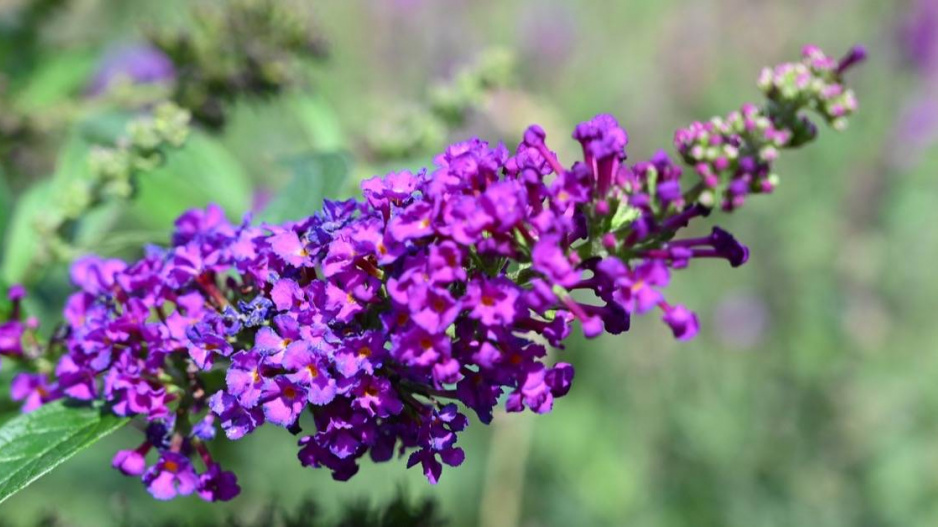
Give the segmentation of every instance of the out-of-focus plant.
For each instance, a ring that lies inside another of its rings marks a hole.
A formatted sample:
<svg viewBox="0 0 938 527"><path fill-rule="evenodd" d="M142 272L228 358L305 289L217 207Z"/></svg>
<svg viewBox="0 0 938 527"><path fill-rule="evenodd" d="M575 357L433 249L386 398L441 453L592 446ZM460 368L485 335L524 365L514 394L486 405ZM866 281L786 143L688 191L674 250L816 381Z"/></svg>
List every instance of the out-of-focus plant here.
<svg viewBox="0 0 938 527"><path fill-rule="evenodd" d="M4 74L18 74L31 69L35 64L41 30L45 22L60 9L69 3L69 0L22 0L18 2L6 2L0 6L0 57L5 58L1 69Z"/></svg>
<svg viewBox="0 0 938 527"><path fill-rule="evenodd" d="M155 522L144 519L137 519L133 511L126 511L126 517L115 523L121 527L328 527L444 527L449 524L440 511L437 503L429 497L412 501L404 490L398 490L393 499L375 504L364 499L344 505L338 518L331 520L321 513L320 500L311 496L304 499L292 509L275 502L268 503L259 513L252 515L230 515L226 517L195 522L188 518L181 517L163 522ZM66 527L70 524L66 515L54 511L40 516L30 527ZM6 523L0 517L0 527L13 527Z"/></svg>
<svg viewBox="0 0 938 527"><path fill-rule="evenodd" d="M76 254L75 242L83 228L80 218L117 198L128 198L135 188L135 174L160 168L168 148L180 147L184 136L180 127L191 118L196 126L219 132L229 106L240 100L260 101L304 83L304 72L309 60L322 58L324 46L304 6L296 2L271 0L195 3L189 11L189 25L179 27L162 25L145 31L150 43L119 45L106 52L97 67L85 59L33 68L20 56L22 64L4 63L2 73L10 82L0 82L0 165L4 178L0 202L12 208L11 196L17 196L15 212L0 214L0 229L11 223L2 265L4 275L10 280L33 281L50 263L67 261ZM12 39L39 35L50 20L45 16L65 2L27 2L11 15L5 35ZM192 168L219 166L227 158L215 141L203 136L185 157ZM115 148L95 148L114 141L113 124L155 108L153 117L133 123ZM34 240L23 231L26 221L39 230ZM231 178L232 173L206 175L206 179ZM89 164L75 162L77 156L89 156ZM35 180L50 173L54 176L37 184ZM66 57L78 57L80 52L66 51ZM108 228L105 221L98 221L99 228Z"/></svg>
<svg viewBox="0 0 938 527"><path fill-rule="evenodd" d="M169 57L177 70L173 100L191 111L196 122L215 130L224 124L226 117L225 105L242 96L261 97L274 95L302 81L304 60L324 58L325 44L308 16L309 9L303 2L266 0L232 0L200 3L192 8L192 25L184 29L153 27L146 31L149 40Z"/></svg>
<svg viewBox="0 0 938 527"><path fill-rule="evenodd" d="M379 117L378 122L368 129L365 136L366 153L372 161L378 162L413 158L420 154L427 154L444 142L452 131L464 125L471 112L483 106L492 92L510 85L515 67L515 60L512 54L503 50L493 49L482 55L475 64L461 68L451 80L435 84L428 90L428 103L391 108L385 118Z"/></svg>
<svg viewBox="0 0 938 527"><path fill-rule="evenodd" d="M279 94L292 87L304 85L306 67L311 61L324 59L325 45L309 15L309 8L302 3L288 0L236 0L193 3L188 14L189 24L183 26L161 25L143 28L144 43L122 44L106 52L97 68L87 80L81 74L83 67L64 74L65 69L43 72L57 83L55 100L31 101L25 90L33 89L28 47L50 20L49 13L67 2L51 0L36 0L11 13L7 25L0 24L0 43L11 49L4 54L16 59L0 69L0 164L10 178L27 179L42 176L65 131L80 120L115 108L137 110L168 99L191 113L196 124L216 132L224 125L228 106L240 99L259 99Z"/></svg>
<svg viewBox="0 0 938 527"><path fill-rule="evenodd" d="M150 115L132 120L126 127L126 134L120 137L114 146L94 146L88 159L88 171L83 178L70 180L58 193L44 215L37 221L36 230L42 245L32 269L38 269L52 261L71 261L82 249L73 246L70 236L84 215L108 202L132 199L139 177L161 166L165 161L169 150L182 147L189 134L190 113L172 103L164 103L157 106Z"/></svg>

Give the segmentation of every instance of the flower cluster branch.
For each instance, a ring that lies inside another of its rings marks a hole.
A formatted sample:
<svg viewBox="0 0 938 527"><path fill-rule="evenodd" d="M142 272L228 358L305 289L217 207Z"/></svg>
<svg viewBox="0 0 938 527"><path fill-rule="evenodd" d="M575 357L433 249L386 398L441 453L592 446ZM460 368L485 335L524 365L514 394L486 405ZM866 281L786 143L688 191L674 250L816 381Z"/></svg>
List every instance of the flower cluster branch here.
<svg viewBox="0 0 938 527"><path fill-rule="evenodd" d="M766 70L759 82L769 101L677 131L674 142L683 165L662 152L645 161L630 163L625 152L630 137L612 116L600 115L575 127L573 138L582 146L582 159L567 165L551 149L544 130L532 125L515 150L474 139L449 146L427 171L391 173L362 182L362 200L326 201L323 210L301 221L277 225L228 222L219 207L190 211L178 219L170 248L149 247L136 263L87 256L71 266L76 291L64 309L66 324L45 344L38 343L34 321L22 321L17 304L23 290L14 290L14 314L0 329L0 353L36 368L15 378L12 393L28 410L57 398L106 401L114 413L147 422L140 446L116 454L114 468L141 479L159 500L195 493L207 500L228 500L239 492L235 476L221 468L207 448L218 429L234 441L269 423L298 435L298 459L304 466L328 468L339 481L354 476L364 455L379 462L406 455L408 466L420 465L430 483L439 481L443 465L460 466L466 455L457 442L468 421L461 408L469 408L486 424L500 402L510 412L546 412L570 390L575 368L567 362L547 363L547 346L562 348L577 324L588 338L628 331L633 316L656 312L679 340L692 338L699 330L696 314L664 296L672 272L700 259L726 260L733 268L746 262L750 251L727 231L715 226L708 236L688 237L684 228L717 208L737 210L750 195L771 192L778 181L772 167L780 150L802 146L817 135L808 110L840 129L857 106L842 74L864 56L859 48L838 62L808 46L801 61Z"/></svg>

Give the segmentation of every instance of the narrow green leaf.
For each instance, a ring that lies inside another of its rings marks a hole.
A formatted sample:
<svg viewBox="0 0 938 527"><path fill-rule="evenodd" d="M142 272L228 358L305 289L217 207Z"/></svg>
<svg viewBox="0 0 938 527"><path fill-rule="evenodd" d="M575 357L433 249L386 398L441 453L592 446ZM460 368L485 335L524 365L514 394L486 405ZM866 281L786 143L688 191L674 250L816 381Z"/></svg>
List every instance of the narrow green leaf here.
<svg viewBox="0 0 938 527"><path fill-rule="evenodd" d="M4 235L6 226L11 212L13 200L12 195L6 180L6 175L0 170L0 240L2 240ZM0 254L2 254L2 249L0 249Z"/></svg>
<svg viewBox="0 0 938 527"><path fill-rule="evenodd" d="M99 405L84 407L74 407L58 401L44 406L31 413L18 416L0 427L0 503L84 449L126 424L129 420L102 411Z"/></svg>
<svg viewBox="0 0 938 527"><path fill-rule="evenodd" d="M294 112L316 149L322 151L343 149L348 147L348 140L334 111L322 97L299 96L290 101L290 105Z"/></svg>
<svg viewBox="0 0 938 527"><path fill-rule="evenodd" d="M4 246L2 262L0 262L0 277L7 283L18 283L24 278L39 248L35 227L35 221L47 212L53 195L53 188L49 180L35 184L17 199L10 218L3 242Z"/></svg>
<svg viewBox="0 0 938 527"><path fill-rule="evenodd" d="M17 90L18 96L14 102L17 108L23 111L37 111L46 110L52 105L66 102L84 87L97 62L97 58L93 52L81 50L73 51L57 51L44 57L37 63L39 67L29 78L28 83Z"/></svg>
<svg viewBox="0 0 938 527"><path fill-rule="evenodd" d="M271 223L279 223L298 220L316 213L322 208L323 199L338 198L349 173L349 161L345 155L336 153L317 153L291 157L283 162L291 169L293 176L289 183L275 195L269 204L258 216L257 220Z"/></svg>

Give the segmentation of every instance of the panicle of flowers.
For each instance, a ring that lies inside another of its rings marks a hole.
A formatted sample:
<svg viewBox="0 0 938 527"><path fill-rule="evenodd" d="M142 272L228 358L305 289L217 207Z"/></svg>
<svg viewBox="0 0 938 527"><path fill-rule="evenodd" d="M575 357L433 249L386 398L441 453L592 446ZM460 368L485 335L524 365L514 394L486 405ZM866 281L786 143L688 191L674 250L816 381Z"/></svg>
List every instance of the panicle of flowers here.
<svg viewBox="0 0 938 527"><path fill-rule="evenodd" d="M137 263L88 256L72 265L72 280L79 289L65 306L66 328L53 336L53 347L62 351L53 368L16 377L16 398L41 403L56 397L106 401L113 413L146 421L145 440L135 449L118 452L113 465L123 473L141 478L155 498L197 493L206 500L228 500L239 492L235 476L220 468L207 449L217 426L233 441L269 422L298 435L298 459L304 466L328 468L339 481L354 476L364 455L378 462L407 454L407 466L420 465L429 482L439 481L443 465L459 466L465 457L457 436L469 424L460 407L469 408L486 424L501 400L507 411L545 413L572 387L573 365L548 360L548 346L562 348L577 321L586 337L627 332L632 316L657 311L677 339L691 339L698 331L697 315L663 295L672 271L701 258L724 259L734 268L748 260L748 249L718 226L704 237L680 235L692 220L711 212L697 184L685 189L681 168L662 151L646 161L627 163L628 134L611 115L600 115L577 126L572 136L582 146L582 160L565 166L550 148L540 126L529 127L515 151L477 139L453 144L435 158L432 170L392 173L362 182L362 201L326 201L322 211L301 221L277 225L230 224L218 207L189 211L177 220L171 248L150 247ZM743 112L768 124L730 133L703 124L678 133L678 150L699 173L695 142L716 138L740 152L719 169L712 160L716 185L761 172L747 165L769 142L785 148L802 116L780 109L770 89L767 108ZM814 76L833 75L826 65L809 68ZM16 347L4 343L6 354L16 354Z"/></svg>
<svg viewBox="0 0 938 527"><path fill-rule="evenodd" d="M731 210L740 206L748 195L771 192L778 185L778 177L773 171L773 164L781 149L799 147L817 137L817 127L803 110L813 110L836 130L843 130L857 105L854 93L844 85L843 73L866 58L866 51L861 47L855 47L840 61L826 56L817 46L804 47L801 62L783 64L762 70L758 83L769 102L763 106L748 104L724 117L716 117L707 122L696 122L676 132L674 142L684 161L694 168L701 180L692 196L697 201L708 206L716 199L721 199L723 209Z"/></svg>

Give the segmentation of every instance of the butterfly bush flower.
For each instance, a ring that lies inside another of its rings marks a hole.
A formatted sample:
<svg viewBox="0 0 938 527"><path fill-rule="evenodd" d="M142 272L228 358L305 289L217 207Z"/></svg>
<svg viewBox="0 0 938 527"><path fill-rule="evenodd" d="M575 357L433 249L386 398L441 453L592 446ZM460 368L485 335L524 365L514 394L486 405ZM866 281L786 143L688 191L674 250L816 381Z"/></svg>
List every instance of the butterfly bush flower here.
<svg viewBox="0 0 938 527"><path fill-rule="evenodd" d="M436 158L433 169L371 178L362 184L363 201L326 201L322 211L300 221L277 225L228 222L216 205L180 216L169 248L152 248L136 263L88 257L75 263L71 278L79 290L67 301L65 328L53 336L52 347L61 351L54 367L16 378L14 391L27 410L56 398L103 399L112 412L145 422L146 438L138 448L119 452L112 463L117 470L141 479L158 500L194 493L209 501L232 499L239 491L236 479L213 459L207 449L217 427L234 441L269 423L298 435L298 459L303 466L327 468L338 481L353 477L365 455L378 462L407 454L407 466L419 466L432 484L439 480L444 466L459 466L466 456L457 439L468 424L465 408L487 424L500 400L507 411L545 413L572 388L574 366L549 359L548 346L560 348L577 327L588 337L626 332L634 316L656 312L678 340L690 339L700 330L696 313L667 297L670 274L702 259L720 259L735 267L747 262L749 250L729 233L715 226L708 235L686 235L685 228L717 207L738 209L749 195L772 191L779 179L771 169L779 151L813 140L817 130L804 111L813 110L839 130L857 106L853 94L843 86L843 72L864 55L858 49L839 62L808 46L801 61L766 70L759 82L769 101L676 132L677 160L662 152L645 161L630 162L625 151L631 138L611 115L600 115L575 127L572 138L581 145L582 158L568 165L556 157L542 128L531 126L515 150L473 139L451 145ZM0 353L16 357L24 354L18 313L0 329Z"/></svg>

